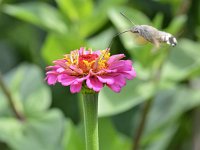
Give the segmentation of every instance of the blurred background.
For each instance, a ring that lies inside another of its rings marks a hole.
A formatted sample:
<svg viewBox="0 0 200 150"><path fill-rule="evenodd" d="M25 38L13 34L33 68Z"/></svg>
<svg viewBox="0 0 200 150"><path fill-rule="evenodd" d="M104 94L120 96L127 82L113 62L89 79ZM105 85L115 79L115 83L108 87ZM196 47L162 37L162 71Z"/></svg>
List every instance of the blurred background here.
<svg viewBox="0 0 200 150"><path fill-rule="evenodd" d="M134 26L119 13L122 12L136 24L143 24L150 25L174 35L178 42L176 48L162 43L156 51L153 44L146 42L141 42L138 37L130 33L126 33L114 39L111 49L111 54L120 53L126 53L126 58L134 61L133 65L137 73L137 78L131 81L127 81L127 86L118 94L105 87L100 93L99 100L99 124L100 150L137 150L138 144L141 150L200 150L200 50L200 0L195 0L0 0L0 71L3 75L1 86L5 85L13 99L14 107L18 112L18 116L14 113L12 104L8 99L5 92L0 87L0 150L85 150L82 120L81 95L77 94L71 94L68 87L57 85L49 87L44 80L45 76L45 67L52 64L53 60L61 58L65 54L82 46L95 50L104 49L108 46L113 36Z"/></svg>

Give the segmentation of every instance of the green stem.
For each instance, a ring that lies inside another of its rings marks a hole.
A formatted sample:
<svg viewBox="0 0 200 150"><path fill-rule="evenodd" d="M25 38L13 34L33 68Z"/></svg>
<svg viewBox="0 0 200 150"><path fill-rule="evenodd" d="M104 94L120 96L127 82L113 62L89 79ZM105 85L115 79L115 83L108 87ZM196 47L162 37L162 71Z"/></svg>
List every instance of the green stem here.
<svg viewBox="0 0 200 150"><path fill-rule="evenodd" d="M14 100L10 92L6 86L3 80L3 78L0 72L0 87L7 98L8 102L8 103L10 106L10 107L15 115L17 119L19 119L21 121L25 121L25 118L21 112L20 114L20 112L15 105Z"/></svg>
<svg viewBox="0 0 200 150"><path fill-rule="evenodd" d="M136 135L134 139L133 140L133 148L131 149L135 150L139 150L140 148L140 143L142 135L144 131L148 116L148 114L151 109L152 104L154 100L153 96L152 98L149 99L149 100L144 103L144 108L143 111L142 109L141 120L139 124L137 132L136 130ZM166 60L168 59L170 52L171 51L167 50L166 51L164 55L164 57L158 67L155 73L155 74L152 75L152 80L154 83L157 90L158 88L158 87L160 80L161 75L163 66Z"/></svg>
<svg viewBox="0 0 200 150"><path fill-rule="evenodd" d="M133 142L134 143L133 148L133 150L139 150L140 146L140 142L143 131L145 127L147 118L149 116L147 116L152 104L153 100L154 99L149 99L144 105L143 112L142 110L141 120L139 124L138 129L136 133L136 135Z"/></svg>
<svg viewBox="0 0 200 150"><path fill-rule="evenodd" d="M91 93L87 94L83 94L83 106L84 118L85 134L86 146L86 150L99 150L98 133L98 93Z"/></svg>

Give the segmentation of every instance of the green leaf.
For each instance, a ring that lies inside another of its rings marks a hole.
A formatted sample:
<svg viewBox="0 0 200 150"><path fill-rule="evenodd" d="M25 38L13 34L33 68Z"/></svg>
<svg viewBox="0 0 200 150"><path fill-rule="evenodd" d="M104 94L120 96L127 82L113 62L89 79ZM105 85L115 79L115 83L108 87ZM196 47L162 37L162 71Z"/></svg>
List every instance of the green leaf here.
<svg viewBox="0 0 200 150"><path fill-rule="evenodd" d="M64 54L70 53L70 51L75 49L79 49L80 46L87 46L83 43L86 43L80 38L74 34L63 35L51 33L50 32L46 38L45 43L43 45L42 50L42 54L46 62L50 63L54 60L62 58Z"/></svg>
<svg viewBox="0 0 200 150"><path fill-rule="evenodd" d="M183 33L180 32L183 27L184 26L186 21L187 21L187 17L184 15L180 15L182 16L178 16L174 17L172 21L171 20L169 27L165 30L168 32L173 34L177 34L177 36L179 36Z"/></svg>
<svg viewBox="0 0 200 150"><path fill-rule="evenodd" d="M152 131L159 126L165 125L167 122L172 121L176 119L185 112L191 109L200 105L200 95L198 91L198 89L194 89L188 88L184 86L179 86L177 87L168 89L164 89L160 91L159 92L155 99L153 107L150 113L149 114L148 124L147 131ZM157 122L156 126L155 127L155 122ZM159 123L158 121L159 119Z"/></svg>
<svg viewBox="0 0 200 150"><path fill-rule="evenodd" d="M120 0L100 0L95 6L92 13L86 17L87 16L80 18L82 19L80 23L80 32L81 36L86 37L93 34L98 31L101 27L103 27L108 19L107 16L107 12L111 9L109 8L114 7L121 4L125 2L126 1Z"/></svg>
<svg viewBox="0 0 200 150"><path fill-rule="evenodd" d="M176 81L180 81L185 79L192 75L195 71L199 70L200 64L200 55L199 50L200 44L189 40L183 39L178 44L174 49L170 51L170 55L169 58L165 64L164 63L162 78L164 80Z"/></svg>
<svg viewBox="0 0 200 150"><path fill-rule="evenodd" d="M49 88L45 85L44 80L43 74L39 68L34 65L27 64L23 64L18 67L14 69L5 76L6 85L7 85L15 101L17 107L22 111L27 115L30 116L39 114L46 110L50 105L51 101L51 96ZM0 102L6 103L7 105L7 100L5 97L1 97L1 101ZM0 94L0 96L2 95L4 94ZM6 107L10 111L10 107L9 109Z"/></svg>
<svg viewBox="0 0 200 150"><path fill-rule="evenodd" d="M161 13L157 13L153 20L153 24L155 28L160 29L161 29L163 20L164 19L164 15Z"/></svg>
<svg viewBox="0 0 200 150"><path fill-rule="evenodd" d="M131 139L130 139L124 135L117 132L112 123L108 118L101 118L99 121L99 136L100 146L100 150L130 150L131 148Z"/></svg>
<svg viewBox="0 0 200 150"><path fill-rule="evenodd" d="M34 65L27 64L23 64L18 67L14 69L5 76L5 82L9 89L11 93L14 100L15 105L21 113L23 113L26 119L22 122L13 117L11 119L11 115L1 114L0 123L0 141L4 142L13 149L18 150L36 150L34 149L41 150L47 149L50 150L62 150L62 145L61 140L63 133L64 118L62 114L59 110L53 110L47 111L47 108L49 108L51 100L50 91L48 87L44 83L44 78L40 69ZM0 103L4 102L7 110L10 110L10 107L8 106L6 97L1 92L0 95L4 97L0 97ZM7 118L4 117L7 116Z"/></svg>
<svg viewBox="0 0 200 150"><path fill-rule="evenodd" d="M87 37L93 34L98 31L98 28L99 30L101 26L102 27L106 22L107 21L106 12L105 12L106 10L104 10L103 13L99 11L100 12L93 12L92 16L90 16L86 18L80 22L80 33L81 37Z"/></svg>
<svg viewBox="0 0 200 150"><path fill-rule="evenodd" d="M15 145L16 141L20 140L23 136L23 133L21 132L23 129L23 124L19 121L14 118L7 118L9 117L5 118L1 117L0 120L0 140L9 144L10 145ZM12 141L11 139L12 136Z"/></svg>
<svg viewBox="0 0 200 150"><path fill-rule="evenodd" d="M84 130L83 126L76 126L68 119L66 122L65 126L64 137L62 141L63 145L64 145L64 149L69 150L67 149L72 150L85 150L85 143L84 134Z"/></svg>
<svg viewBox="0 0 200 150"><path fill-rule="evenodd" d="M67 25L64 19L63 18L62 14L56 10L56 9L49 5L45 3L39 2L26 2L28 3L24 3L16 5L5 5L3 6L3 10L5 13L10 15L28 22L38 26L48 31L53 31L62 34L66 34L67 32Z"/></svg>
<svg viewBox="0 0 200 150"><path fill-rule="evenodd" d="M183 85L182 86L178 86L165 89L159 90L152 107L149 113L148 114L148 118L145 131L143 138L143 142L148 145L146 149L149 150L156 149L154 150L166 149L168 145L172 139L172 137L176 131L178 126L178 122L177 121L179 120L180 116L184 115L184 113L200 105L200 98L199 89L195 89L189 88ZM159 138L163 138L163 140L161 139Z"/></svg>
<svg viewBox="0 0 200 150"><path fill-rule="evenodd" d="M56 0L57 3L60 8L65 15L70 18L71 21L75 21L82 20L82 19L91 15L93 10L93 1L91 0L67 0L69 1L61 0Z"/></svg>
<svg viewBox="0 0 200 150"><path fill-rule="evenodd" d="M124 87L123 87L121 92L119 93L115 93L109 89L105 87L100 93L99 98L99 116L110 116L126 111L139 104L143 102L149 98L154 94L154 87L153 83L143 81L136 78L136 79L129 81L127 81L127 85ZM149 92L144 92L144 91L148 91Z"/></svg>
<svg viewBox="0 0 200 150"><path fill-rule="evenodd" d="M105 9L105 8L109 10L111 8L115 7L120 6L127 3L129 1L127 0L102 0L98 3L97 3L99 10L101 10Z"/></svg>
<svg viewBox="0 0 200 150"><path fill-rule="evenodd" d="M79 12L78 14L76 7L75 9L75 5L72 0L64 1L66 0L56 0L57 3L60 9L67 18L68 16L70 20L74 21L79 20Z"/></svg>
<svg viewBox="0 0 200 150"><path fill-rule="evenodd" d="M24 122L19 122L18 120L11 118L1 118L0 121L0 140L3 141L9 145L12 149L19 150L28 150L26 149L33 150L42 150L46 149L51 150L61 150L62 147L61 142L62 135L63 131L63 117L59 110L53 110L46 113L45 113L37 119L29 119Z"/></svg>
<svg viewBox="0 0 200 150"><path fill-rule="evenodd" d="M111 27L110 29L108 29L93 37L87 40L87 43L89 44L86 44L90 46L88 47L92 47L92 48L97 50L98 49L103 49L108 48L109 45L114 35L114 31Z"/></svg>
<svg viewBox="0 0 200 150"><path fill-rule="evenodd" d="M167 127L161 129L156 132L150 136L149 137L149 142L144 144L146 145L144 149L145 150L163 150L167 149L167 148L171 141L178 128L178 124L176 123L170 123L172 124L168 124Z"/></svg>
<svg viewBox="0 0 200 150"><path fill-rule="evenodd" d="M70 0L66 2L67 1L61 0L57 0L58 5L64 14L71 20L72 24L73 27L77 26L78 29L79 27L79 31L78 31L81 37L87 37L95 33L96 32L106 23L107 19L107 12L110 7L113 7L119 4L123 3L123 1L121 0L114 1L112 0L100 1L96 4L91 0L87 1L77 0L74 1Z"/></svg>

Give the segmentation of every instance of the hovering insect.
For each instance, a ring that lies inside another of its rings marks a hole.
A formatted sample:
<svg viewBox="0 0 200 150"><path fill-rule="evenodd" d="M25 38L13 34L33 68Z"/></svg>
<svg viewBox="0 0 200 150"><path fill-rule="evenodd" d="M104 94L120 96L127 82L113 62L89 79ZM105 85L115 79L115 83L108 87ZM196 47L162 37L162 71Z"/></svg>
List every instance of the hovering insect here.
<svg viewBox="0 0 200 150"><path fill-rule="evenodd" d="M147 25L137 25L132 22L129 18L122 13L120 12L121 15L131 22L134 26L128 30L125 31L118 34L118 35L122 34L126 32L129 32L136 33L141 36L146 40L152 43L157 47L159 47L160 43L164 43L163 42L168 44L172 46L176 46L177 42L176 38L171 34L163 31L159 31L159 30L151 26Z"/></svg>

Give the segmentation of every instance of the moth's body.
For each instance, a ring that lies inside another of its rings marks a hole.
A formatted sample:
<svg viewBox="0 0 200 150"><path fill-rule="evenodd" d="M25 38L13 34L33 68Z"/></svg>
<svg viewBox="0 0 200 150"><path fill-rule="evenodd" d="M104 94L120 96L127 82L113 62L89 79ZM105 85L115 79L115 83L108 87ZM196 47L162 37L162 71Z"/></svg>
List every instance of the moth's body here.
<svg viewBox="0 0 200 150"><path fill-rule="evenodd" d="M147 25L137 25L133 23L135 22L133 22L126 16L122 13L120 12L121 15L131 22L134 26L132 28L119 33L113 37L109 45L109 47L110 47L114 38L119 35L123 34L127 32L137 33L138 34L146 40L152 43L157 47L159 47L160 43L164 43L163 42L168 44L172 46L176 46L177 42L176 38L171 34L163 31L159 31L159 30L151 26Z"/></svg>
<svg viewBox="0 0 200 150"><path fill-rule="evenodd" d="M153 27L148 25L136 25L132 27L129 31L133 33L137 33L145 39L150 42L154 44L158 47L160 43L164 42L165 43L170 44L168 45L175 46L177 43L177 41L175 37L169 33L162 31L160 31Z"/></svg>

